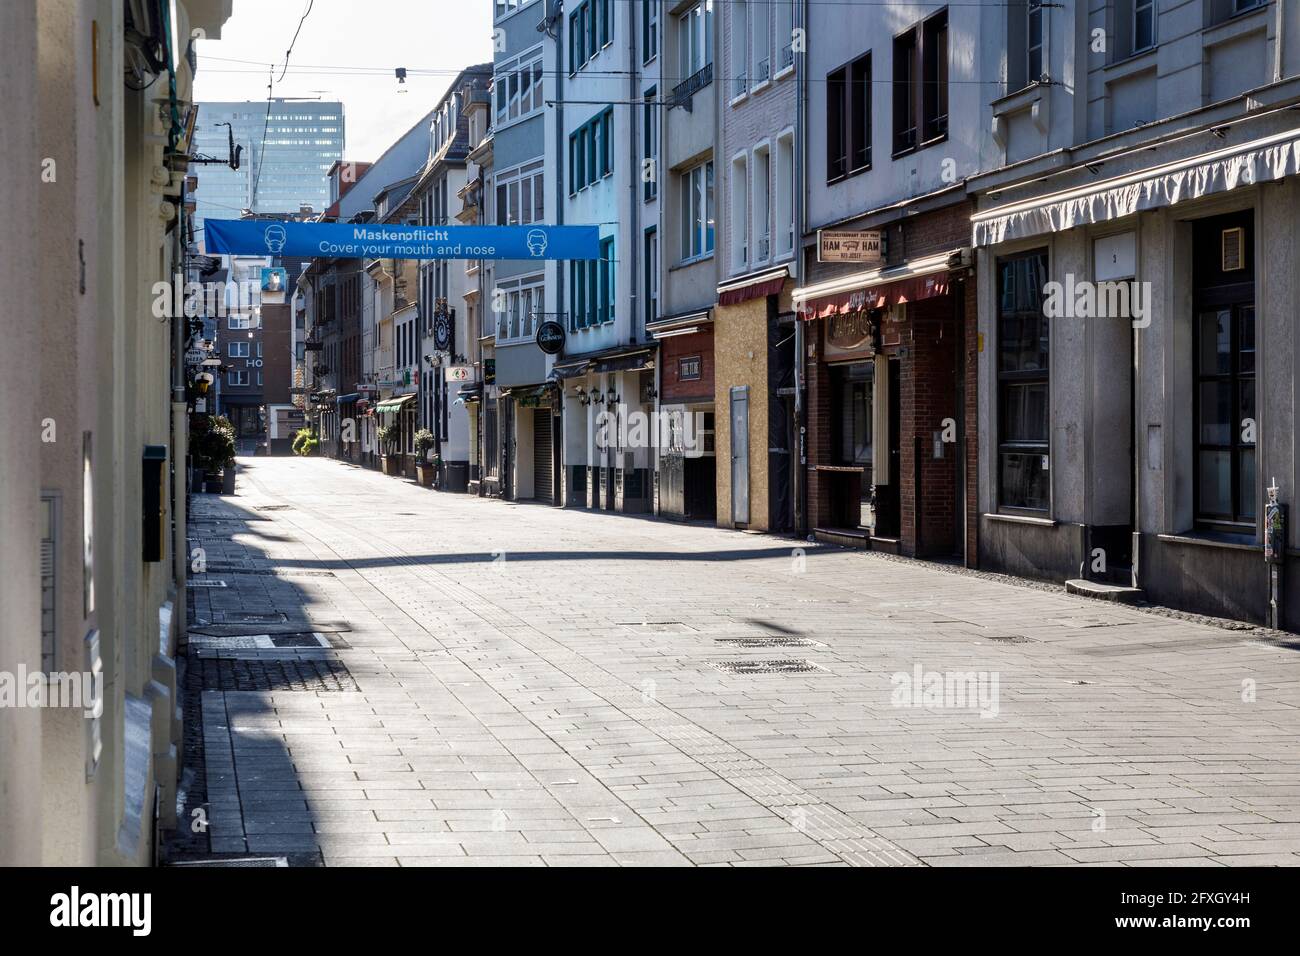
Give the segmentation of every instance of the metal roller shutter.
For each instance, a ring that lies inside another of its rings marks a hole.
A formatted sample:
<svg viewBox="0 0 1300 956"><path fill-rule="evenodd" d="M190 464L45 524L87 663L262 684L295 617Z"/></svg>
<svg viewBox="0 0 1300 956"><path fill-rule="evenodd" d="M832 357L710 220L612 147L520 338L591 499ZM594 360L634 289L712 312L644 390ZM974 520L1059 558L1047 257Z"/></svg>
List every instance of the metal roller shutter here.
<svg viewBox="0 0 1300 956"><path fill-rule="evenodd" d="M536 500L554 504L552 453L552 414L549 408L534 409L533 431L534 485Z"/></svg>

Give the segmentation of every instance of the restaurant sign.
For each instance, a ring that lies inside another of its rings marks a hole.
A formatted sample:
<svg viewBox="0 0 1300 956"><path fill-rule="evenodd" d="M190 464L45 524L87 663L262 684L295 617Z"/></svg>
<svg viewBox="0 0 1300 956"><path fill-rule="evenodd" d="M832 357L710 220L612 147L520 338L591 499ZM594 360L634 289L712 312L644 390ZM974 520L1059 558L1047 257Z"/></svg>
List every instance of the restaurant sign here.
<svg viewBox="0 0 1300 956"><path fill-rule="evenodd" d="M818 262L848 262L871 265L879 265L882 260L882 233L877 230L852 231L818 230Z"/></svg>

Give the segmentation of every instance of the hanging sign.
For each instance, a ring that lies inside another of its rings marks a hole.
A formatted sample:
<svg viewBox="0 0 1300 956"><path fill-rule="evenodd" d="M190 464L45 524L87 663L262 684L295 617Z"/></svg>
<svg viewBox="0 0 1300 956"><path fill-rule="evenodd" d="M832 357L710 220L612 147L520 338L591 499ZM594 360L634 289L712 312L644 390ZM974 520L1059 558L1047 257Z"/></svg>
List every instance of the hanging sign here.
<svg viewBox="0 0 1300 956"><path fill-rule="evenodd" d="M541 323L538 327L536 335L536 342L540 349L545 353L554 355L559 353L563 348L565 340L565 330L561 324L552 320L548 320Z"/></svg>
<svg viewBox="0 0 1300 956"><path fill-rule="evenodd" d="M468 226L416 226L373 224L319 223L264 220L204 220L206 250L210 254L358 258L443 259L586 260L600 258L598 225Z"/></svg>

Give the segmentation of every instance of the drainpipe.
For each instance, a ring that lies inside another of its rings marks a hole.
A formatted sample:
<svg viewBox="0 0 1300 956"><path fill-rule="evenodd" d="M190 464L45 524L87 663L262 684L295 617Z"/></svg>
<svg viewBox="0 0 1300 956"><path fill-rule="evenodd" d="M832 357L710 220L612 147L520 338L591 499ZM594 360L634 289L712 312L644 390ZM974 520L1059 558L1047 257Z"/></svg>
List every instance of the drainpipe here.
<svg viewBox="0 0 1300 956"><path fill-rule="evenodd" d="M630 226L621 256L628 261L629 343L635 343L641 340L638 330L638 238L640 234L640 199L637 192L640 176L633 172L639 169L638 154L639 109L636 105L639 99L640 73L638 67L635 22L635 13L639 5L624 4L627 14L629 105L628 111L629 145L628 183ZM658 467L658 448L656 442L652 442L648 457L651 474L656 474ZM619 241L615 241L615 262L610 265L616 275ZM654 512L654 494L651 490L650 511ZM636 453L634 448L631 452L634 466ZM658 360L654 378L658 380ZM635 377L639 384L640 376L637 372ZM625 381L632 380L625 376Z"/></svg>
<svg viewBox="0 0 1300 956"><path fill-rule="evenodd" d="M187 517L186 506L189 483L187 468L187 411L185 381L185 343L188 321L182 309L172 320L172 344L173 356L171 410L172 463L173 573L176 590L172 616L174 636L178 646L186 621L185 605L186 597L187 547L186 532ZM185 224L184 193L183 187L175 230L174 249L175 260L172 270L173 282L178 276L184 283L186 264L184 241Z"/></svg>
<svg viewBox="0 0 1300 956"><path fill-rule="evenodd" d="M1274 57L1273 82L1279 82L1283 79L1284 65L1284 48L1286 20L1284 7L1285 0L1276 0L1275 8L1275 34Z"/></svg>
<svg viewBox="0 0 1300 956"><path fill-rule="evenodd" d="M797 49L794 53L796 68L796 112L794 153L795 167L795 185L793 190L794 214L794 258L792 262L793 278L797 285L802 273L806 178L806 53ZM804 320L796 311L794 357L797 462L794 472L795 531L808 535L806 474L807 420L805 396L805 372L806 350ZM807 0L800 0L795 9L795 28L803 31L807 22Z"/></svg>

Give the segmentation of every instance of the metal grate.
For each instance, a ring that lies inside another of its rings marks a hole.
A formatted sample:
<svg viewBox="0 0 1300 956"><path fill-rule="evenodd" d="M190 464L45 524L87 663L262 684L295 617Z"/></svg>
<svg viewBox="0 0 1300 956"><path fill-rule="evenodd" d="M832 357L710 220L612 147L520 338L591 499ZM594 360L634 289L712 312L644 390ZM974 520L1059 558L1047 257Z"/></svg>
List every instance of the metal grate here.
<svg viewBox="0 0 1300 956"><path fill-rule="evenodd" d="M986 636L986 640L998 643L1019 644L1036 642L1033 638L1021 635L1003 635L999 636Z"/></svg>
<svg viewBox="0 0 1300 956"><path fill-rule="evenodd" d="M267 504L269 505L256 506L256 510L261 511L274 511L289 510L293 507L288 504Z"/></svg>
<svg viewBox="0 0 1300 956"><path fill-rule="evenodd" d="M228 586L224 580L216 579L191 579L186 581L187 587L194 588L224 588Z"/></svg>
<svg viewBox="0 0 1300 956"><path fill-rule="evenodd" d="M361 690L346 665L336 660L289 660L191 656L187 663L189 673L193 675L199 690L230 692L248 691L261 692L355 692Z"/></svg>
<svg viewBox="0 0 1300 956"><path fill-rule="evenodd" d="M168 863L168 866L218 867L235 867L288 868L288 862L286 857L230 857L228 858L214 858L199 860L179 860Z"/></svg>
<svg viewBox="0 0 1300 956"><path fill-rule="evenodd" d="M746 637L744 638L719 638L714 640L718 643L729 646L746 648L789 647L827 647L824 643L807 638L793 637Z"/></svg>
<svg viewBox="0 0 1300 956"><path fill-rule="evenodd" d="M773 660L740 660L708 662L714 667L724 673L738 675L826 672L826 669L808 660L802 659L777 659Z"/></svg>

